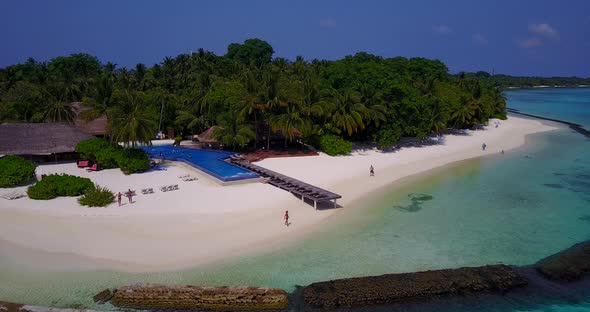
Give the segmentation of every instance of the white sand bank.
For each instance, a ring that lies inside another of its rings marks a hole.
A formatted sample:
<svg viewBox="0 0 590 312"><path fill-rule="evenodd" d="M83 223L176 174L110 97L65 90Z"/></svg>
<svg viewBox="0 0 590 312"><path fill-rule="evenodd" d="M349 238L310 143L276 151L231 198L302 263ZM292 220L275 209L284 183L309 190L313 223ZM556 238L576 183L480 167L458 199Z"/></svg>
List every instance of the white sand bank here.
<svg viewBox="0 0 590 312"><path fill-rule="evenodd" d="M115 203L105 208L88 208L78 205L75 198L60 198L48 201L36 201L25 198L11 201L0 199L0 240L27 250L70 256L74 258L90 258L97 267L134 271L158 271L198 265L228 259L254 250L275 248L285 241L306 233L342 210L315 210L292 195L267 184L255 183L227 186L220 186L198 172L183 166L169 166L166 171L156 171L126 176L117 169L89 172L78 168L73 164L41 165L36 173L67 173L87 177L113 191L138 190L150 187L155 190L155 194L135 196L135 203L119 206ZM280 158L263 160L260 165L340 194L344 197L338 203L346 208L357 209L352 202L401 178L460 160L506 151L524 145L526 135L554 129L537 121L512 117L497 128L491 126L488 130L471 132L466 136L447 136L444 145L402 149L394 153L383 153L372 150L356 152L349 156L333 157L323 155L312 157ZM163 193L159 189L160 185L179 184L180 190ZM283 225L282 217L285 209L289 209L292 225L288 228ZM177 177L187 172L200 178L196 181L184 182ZM375 166L376 176L369 178L369 165ZM42 261L30 263L31 267L44 265ZM486 152L480 149L483 142L487 144ZM11 190L0 190L0 194L7 193ZM68 269L66 260L62 269Z"/></svg>

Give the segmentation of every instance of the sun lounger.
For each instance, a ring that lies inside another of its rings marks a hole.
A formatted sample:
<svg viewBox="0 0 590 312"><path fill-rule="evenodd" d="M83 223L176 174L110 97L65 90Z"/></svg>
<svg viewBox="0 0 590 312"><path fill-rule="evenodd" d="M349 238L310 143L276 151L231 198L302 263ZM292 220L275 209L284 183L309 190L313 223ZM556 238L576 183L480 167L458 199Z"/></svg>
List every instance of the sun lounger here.
<svg viewBox="0 0 590 312"><path fill-rule="evenodd" d="M20 192L14 191L6 194L3 194L1 197L8 200L13 200L18 199L26 196L25 195L25 194Z"/></svg>
<svg viewBox="0 0 590 312"><path fill-rule="evenodd" d="M148 189L148 194L153 194L154 192L153 188L148 188L147 191Z"/></svg>
<svg viewBox="0 0 590 312"><path fill-rule="evenodd" d="M86 167L86 171L90 172L91 171L98 171L100 170L98 164L96 163L91 166L87 168Z"/></svg>
<svg viewBox="0 0 590 312"><path fill-rule="evenodd" d="M145 188L147 189L143 189L142 188L141 193L145 195L150 193L149 190L150 189Z"/></svg>
<svg viewBox="0 0 590 312"><path fill-rule="evenodd" d="M172 189L175 190L179 190L179 186L176 184L174 185L172 185Z"/></svg>
<svg viewBox="0 0 590 312"><path fill-rule="evenodd" d="M81 160L77 161L77 167L80 168L85 168L90 166L90 161L86 160Z"/></svg>
<svg viewBox="0 0 590 312"><path fill-rule="evenodd" d="M183 175L177 176L182 179L190 177L190 175L189 174L185 174Z"/></svg>
<svg viewBox="0 0 590 312"><path fill-rule="evenodd" d="M168 191L168 187L167 186L164 186L160 187L160 190L163 192L167 192Z"/></svg>

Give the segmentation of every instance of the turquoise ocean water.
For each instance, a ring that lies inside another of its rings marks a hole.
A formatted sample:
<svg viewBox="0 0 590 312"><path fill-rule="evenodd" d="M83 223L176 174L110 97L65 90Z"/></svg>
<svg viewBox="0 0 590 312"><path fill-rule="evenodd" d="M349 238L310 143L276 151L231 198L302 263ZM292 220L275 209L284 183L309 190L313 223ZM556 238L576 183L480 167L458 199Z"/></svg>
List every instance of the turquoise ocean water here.
<svg viewBox="0 0 590 312"><path fill-rule="evenodd" d="M86 260L21 250L0 241L0 300L64 307L90 307L96 309L107 309L111 307L93 305L90 298L102 289L132 282L150 282L281 287L291 292L299 285L336 278L501 263L526 266L581 241L590 239L590 140L566 128L557 131L531 136L529 146L503 154L462 162L408 180L386 193L368 199L364 206L345 211L330 224L294 244L256 256L233 260L213 266L170 272L136 274L90 270ZM456 299L419 305L402 306L402 310L417 311L590 311L590 285L576 285L519 291L503 296ZM541 90L518 90L506 92L509 107L536 114L570 120L590 127L590 89L545 89ZM44 261L43 269L35 269L37 261ZM63 269L63 262L71 263L71 268ZM362 311L373 311L379 308L367 308Z"/></svg>

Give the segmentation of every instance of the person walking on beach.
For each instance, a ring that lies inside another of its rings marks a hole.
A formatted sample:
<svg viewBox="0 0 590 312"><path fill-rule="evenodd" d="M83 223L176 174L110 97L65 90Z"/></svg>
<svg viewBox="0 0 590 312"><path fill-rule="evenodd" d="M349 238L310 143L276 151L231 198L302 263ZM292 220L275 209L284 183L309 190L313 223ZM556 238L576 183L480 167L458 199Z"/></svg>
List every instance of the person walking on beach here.
<svg viewBox="0 0 590 312"><path fill-rule="evenodd" d="M133 193L129 188L127 194L127 195L129 202L129 204L133 203L132 200Z"/></svg>
<svg viewBox="0 0 590 312"><path fill-rule="evenodd" d="M370 169L370 176L374 176L374 168L371 164Z"/></svg>
<svg viewBox="0 0 590 312"><path fill-rule="evenodd" d="M117 196L118 206L121 206L122 196L121 192L118 192Z"/></svg>
<svg viewBox="0 0 590 312"><path fill-rule="evenodd" d="M286 210L284 216L284 224L287 226L289 226L289 217L288 210Z"/></svg>
<svg viewBox="0 0 590 312"><path fill-rule="evenodd" d="M482 145L482 150L485 151L487 144L486 146L485 141Z"/></svg>

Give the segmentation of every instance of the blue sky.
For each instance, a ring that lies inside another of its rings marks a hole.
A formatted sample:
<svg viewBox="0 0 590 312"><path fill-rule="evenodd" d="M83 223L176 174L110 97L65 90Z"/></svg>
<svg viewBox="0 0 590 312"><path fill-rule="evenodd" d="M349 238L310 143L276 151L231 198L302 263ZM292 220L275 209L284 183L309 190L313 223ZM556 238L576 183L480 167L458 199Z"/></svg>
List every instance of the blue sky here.
<svg viewBox="0 0 590 312"><path fill-rule="evenodd" d="M130 1L58 1L3 0L0 4L0 67L22 62L29 57L44 61L60 55L82 52L93 54L103 62L110 61L129 68L139 62L152 65L165 57L194 51L201 47L219 54L225 54L228 43L243 41L248 38L260 38L269 42L275 49L275 55L292 59L299 54L308 59L336 59L360 51L364 51L386 57L400 56L436 58L446 63L452 72L485 70L491 72L518 75L565 76L590 76L590 0L550 1L543 0L483 1L472 0L374 1L370 0L342 1L244 1Z"/></svg>

